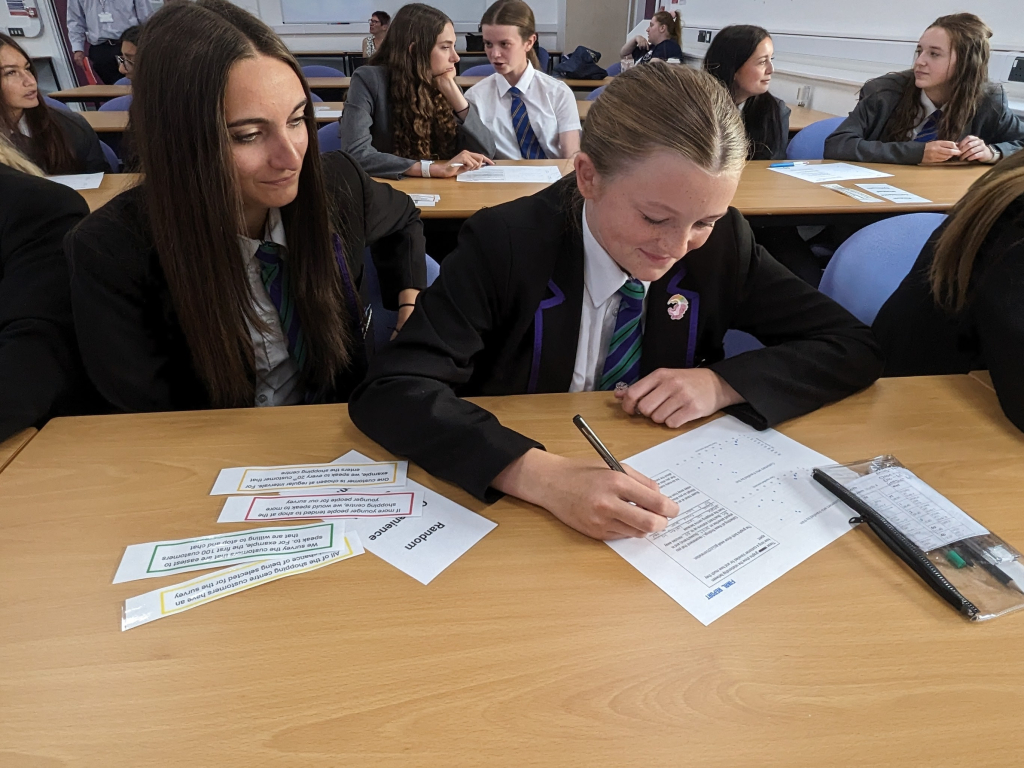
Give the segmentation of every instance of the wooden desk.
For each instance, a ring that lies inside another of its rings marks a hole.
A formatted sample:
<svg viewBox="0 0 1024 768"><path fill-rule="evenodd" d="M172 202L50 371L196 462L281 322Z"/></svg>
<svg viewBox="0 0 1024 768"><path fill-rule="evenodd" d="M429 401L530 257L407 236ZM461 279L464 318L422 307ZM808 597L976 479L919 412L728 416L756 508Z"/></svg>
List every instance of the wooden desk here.
<svg viewBox="0 0 1024 768"><path fill-rule="evenodd" d="M409 194L420 193L440 195L441 199L434 207L420 208L421 218L444 218L451 219L468 218L482 208L497 205L534 194L546 188L548 184L514 183L476 183L458 182L455 177L446 179L432 178L404 178L400 180L377 179ZM572 160L550 160L510 161L498 160L496 165L558 165L563 176L573 170Z"/></svg>
<svg viewBox="0 0 1024 768"><path fill-rule="evenodd" d="M346 90L350 87L351 77L311 77L306 79L311 91L330 89Z"/></svg>
<svg viewBox="0 0 1024 768"><path fill-rule="evenodd" d="M6 468L37 433L36 428L32 427L21 431L0 442L0 473Z"/></svg>
<svg viewBox="0 0 1024 768"><path fill-rule="evenodd" d="M104 174L99 189L85 190L78 191L85 199L91 211L94 211L101 207L114 197L137 184L141 178L141 174L134 173L120 174Z"/></svg>
<svg viewBox="0 0 1024 768"><path fill-rule="evenodd" d="M53 420L0 479L0 688L3 692L0 763L13 766L363 766L646 766L810 768L829 766L954 766L969 748L971 765L1017 765L1024 670L1020 639L1024 616L1014 615L976 626L962 620L866 530L850 532L711 625L705 628L608 548L568 529L537 508L507 498L488 508L412 469L410 474L498 522L500 526L426 587L370 555L254 589L127 632L118 631L122 600L186 578L182 576L110 585L126 544L233 529L214 522L224 499L207 495L218 469L229 466L328 460L354 448L381 459L387 455L350 426L344 406L274 408ZM963 377L885 380L849 400L783 426L783 432L842 462L891 451L929 482L1018 547L1024 543L1018 495L1024 482L1024 438L1002 416L993 394ZM484 400L507 424L530 434L558 453L591 457L592 451L569 421L578 411L623 458L675 433L624 416L607 393Z"/></svg>
<svg viewBox="0 0 1024 768"><path fill-rule="evenodd" d="M84 118L97 133L122 133L126 130L128 123L128 111L86 111L77 113ZM326 107L334 111L343 110L345 102L318 102L317 105ZM316 121L320 124L324 124L337 121L338 117L316 114Z"/></svg>
<svg viewBox="0 0 1024 768"><path fill-rule="evenodd" d="M131 93L131 86L127 85L88 85L52 92L48 96L59 101L67 102L78 101L105 101Z"/></svg>
<svg viewBox="0 0 1024 768"><path fill-rule="evenodd" d="M978 370L970 372L969 376L976 381L987 388L994 391L994 387L990 372L987 370Z"/></svg>
<svg viewBox="0 0 1024 768"><path fill-rule="evenodd" d="M312 77L307 79L311 90L336 89L345 90L350 87L351 77ZM609 83L612 78L606 78L602 80L589 80L563 79L562 82L566 83L572 90L588 91ZM484 76L458 76L454 79L458 85L464 89L468 88L483 80Z"/></svg>
<svg viewBox="0 0 1024 768"><path fill-rule="evenodd" d="M791 135L801 130L809 125L818 121L836 117L832 114L810 109L796 105L789 104L791 111L789 129Z"/></svg>

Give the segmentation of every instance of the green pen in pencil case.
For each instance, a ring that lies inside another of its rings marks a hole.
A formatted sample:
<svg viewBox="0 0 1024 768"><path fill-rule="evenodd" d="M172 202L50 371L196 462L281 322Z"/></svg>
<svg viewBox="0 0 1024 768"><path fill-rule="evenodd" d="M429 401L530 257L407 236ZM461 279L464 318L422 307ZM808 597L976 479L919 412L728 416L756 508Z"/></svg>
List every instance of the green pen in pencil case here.
<svg viewBox="0 0 1024 768"><path fill-rule="evenodd" d="M850 523L865 522L891 550L911 568L938 594L963 615L973 621L987 620L1024 607L1024 564L1018 551L994 534L920 479L890 454L868 460L813 469L813 477L857 513Z"/></svg>

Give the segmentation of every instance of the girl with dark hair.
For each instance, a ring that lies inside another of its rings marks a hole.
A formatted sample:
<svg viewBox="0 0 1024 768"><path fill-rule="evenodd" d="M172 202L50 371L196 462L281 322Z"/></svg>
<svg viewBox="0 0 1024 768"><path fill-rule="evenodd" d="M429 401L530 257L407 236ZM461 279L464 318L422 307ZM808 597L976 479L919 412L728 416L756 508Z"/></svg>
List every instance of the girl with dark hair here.
<svg viewBox="0 0 1024 768"><path fill-rule="evenodd" d="M923 248L913 268L879 312L872 327L886 355L885 376L959 374L987 367L1005 415L1024 432L1024 317L1020 311L1024 297L1024 151L1000 163L978 180L956 206L947 220Z"/></svg>
<svg viewBox="0 0 1024 768"><path fill-rule="evenodd" d="M559 158L571 158L579 149L580 123L577 102L570 88L563 82L542 72L534 49L537 42L533 10L523 0L498 0L487 9L481 23L486 53L496 72L473 86L466 94L467 100L479 110L481 119L493 135L496 147L496 157L509 160Z"/></svg>
<svg viewBox="0 0 1024 768"><path fill-rule="evenodd" d="M661 10L654 14L649 24L646 37L639 35L627 42L620 51L621 57L633 56L634 63L647 63L654 59L676 59L679 64L682 60L681 37L682 21L677 10L671 13Z"/></svg>
<svg viewBox="0 0 1024 768"><path fill-rule="evenodd" d="M495 150L494 139L454 80L459 57L455 51L456 41L453 24L443 13L427 5L414 3L403 6L394 16L384 41L369 64L358 68L353 74L340 124L341 148L353 155L369 175L391 178L406 176L448 177L492 163Z"/></svg>
<svg viewBox="0 0 1024 768"><path fill-rule="evenodd" d="M129 412L343 401L364 372L366 326L360 292L365 246L371 246L385 305L399 310L399 324L406 320L425 281L424 245L418 212L408 197L368 178L350 157L340 152L320 156L311 93L295 59L267 25L225 0L201 0L195 3L169 3L148 21L141 37L134 78L136 94L130 109L143 181L87 218L69 237L66 247L72 271L71 293L80 348L91 379L112 408Z"/></svg>
<svg viewBox="0 0 1024 768"><path fill-rule="evenodd" d="M391 18L389 14L383 11L374 11L371 15L369 21L369 27L370 35L363 40L362 48L363 58L369 58L373 56L382 43L389 27Z"/></svg>
<svg viewBox="0 0 1024 768"><path fill-rule="evenodd" d="M919 39L913 69L885 75L865 83L853 113L826 139L824 156L831 159L904 164L939 163L952 159L974 162L993 163L1024 148L1024 123L1010 109L1001 85L988 83L989 42L992 32L979 17L966 12L938 18Z"/></svg>
<svg viewBox="0 0 1024 768"><path fill-rule="evenodd" d="M69 111L49 108L39 92L35 67L25 51L10 37L0 33L0 132L46 173L51 175L106 172L110 170L101 149L97 135L83 118Z"/></svg>
<svg viewBox="0 0 1024 768"><path fill-rule="evenodd" d="M753 25L732 25L724 28L715 35L707 51L702 67L722 82L729 90L736 105L740 108L745 128L751 143L747 158L759 160L785 158L788 141L790 108L784 102L768 92L773 71L772 61L774 53L773 42L767 30Z"/></svg>

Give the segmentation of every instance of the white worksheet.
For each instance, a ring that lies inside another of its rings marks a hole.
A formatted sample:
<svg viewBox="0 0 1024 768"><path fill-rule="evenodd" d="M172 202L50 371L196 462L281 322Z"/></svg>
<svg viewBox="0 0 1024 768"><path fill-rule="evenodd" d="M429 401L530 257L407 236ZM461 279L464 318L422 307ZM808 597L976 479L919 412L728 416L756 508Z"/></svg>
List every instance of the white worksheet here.
<svg viewBox="0 0 1024 768"><path fill-rule="evenodd" d="M405 488L422 492L423 505L421 516L353 520L347 522L347 529L358 532L366 549L423 584L427 584L495 528L498 524L409 479ZM371 460L354 450L337 459L348 463Z"/></svg>
<svg viewBox="0 0 1024 768"><path fill-rule="evenodd" d="M344 523L323 522L310 525L266 528L133 545L127 547L112 583L118 583L253 561L335 549L344 533Z"/></svg>
<svg viewBox="0 0 1024 768"><path fill-rule="evenodd" d="M246 496L231 497L226 500L217 522L257 522L310 519L419 517L422 509L422 492L408 488L400 491L333 493L335 494Z"/></svg>
<svg viewBox="0 0 1024 768"><path fill-rule="evenodd" d="M788 167L769 168L769 170L802 180L814 183L830 182L859 179L891 177L891 174L847 163L822 163Z"/></svg>
<svg viewBox="0 0 1024 768"><path fill-rule="evenodd" d="M409 196L417 207L435 207L440 200L440 194L410 193Z"/></svg>
<svg viewBox="0 0 1024 768"><path fill-rule="evenodd" d="M657 481L663 492L679 503L680 511L664 531L641 538L607 542L617 552L706 626L795 566L851 529L849 510L810 477L812 468L829 462L826 457L773 430L758 431L728 415L629 458L624 462Z"/></svg>
<svg viewBox="0 0 1024 768"><path fill-rule="evenodd" d="M457 176L458 182L478 182L505 183L509 182L528 183L555 183L562 177L560 166L556 165L524 166L502 166L494 165L475 170L462 173Z"/></svg>
<svg viewBox="0 0 1024 768"><path fill-rule="evenodd" d="M910 203L930 203L932 201L886 183L870 183L866 184L855 185L873 194L895 203L909 204Z"/></svg>
<svg viewBox="0 0 1024 768"><path fill-rule="evenodd" d="M285 492L300 490L337 490L361 487L404 488L408 463L404 461L366 463L355 465L333 463L260 467L236 467L221 470L209 495L227 495L241 493Z"/></svg>
<svg viewBox="0 0 1024 768"><path fill-rule="evenodd" d="M52 176L46 177L51 181L68 187L75 190L83 190L98 189L100 186L105 173L101 173L84 174L62 175Z"/></svg>
<svg viewBox="0 0 1024 768"><path fill-rule="evenodd" d="M831 189L861 202L870 203L882 203L883 201L860 190L849 188L837 183L827 183L820 186Z"/></svg>
<svg viewBox="0 0 1024 768"><path fill-rule="evenodd" d="M316 117L337 118L342 118L343 110L332 109L326 106L322 107L318 105L314 105L314 109Z"/></svg>

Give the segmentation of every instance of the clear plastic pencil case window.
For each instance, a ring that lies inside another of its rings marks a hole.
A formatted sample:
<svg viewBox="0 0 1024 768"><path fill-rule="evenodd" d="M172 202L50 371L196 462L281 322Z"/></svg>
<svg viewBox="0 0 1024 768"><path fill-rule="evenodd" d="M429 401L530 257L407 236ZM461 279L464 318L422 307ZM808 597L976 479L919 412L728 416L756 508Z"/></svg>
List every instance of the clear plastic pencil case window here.
<svg viewBox="0 0 1024 768"><path fill-rule="evenodd" d="M842 465L823 466L814 470L814 478L857 512L851 522L866 522L880 539L944 599L965 616L976 621L990 619L1024 607L1024 565L1019 552L980 524L902 465L894 456L886 455L869 460Z"/></svg>

